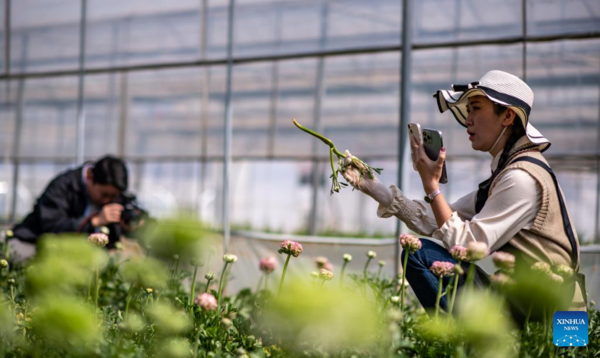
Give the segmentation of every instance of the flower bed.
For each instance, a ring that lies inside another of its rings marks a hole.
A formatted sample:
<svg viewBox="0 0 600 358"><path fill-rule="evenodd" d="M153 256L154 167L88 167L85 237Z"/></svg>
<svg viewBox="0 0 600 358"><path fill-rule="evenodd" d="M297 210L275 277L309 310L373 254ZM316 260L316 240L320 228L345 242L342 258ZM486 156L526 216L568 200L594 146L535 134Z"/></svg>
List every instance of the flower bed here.
<svg viewBox="0 0 600 358"><path fill-rule="evenodd" d="M438 307L426 314L408 287L405 278L384 277L380 274L385 261L375 261L376 253L368 250L363 257L344 255L342 268L336 268L324 257L316 257L314 272L306 272L303 278L285 274L288 268L303 251L302 244L289 240L283 241L278 252L286 262L282 268L272 256L255 263L257 272L279 278L277 287L268 287L266 278L256 288L243 290L234 295L224 295L231 268L239 258L231 254L223 255L220 273L206 272L205 268L213 257L207 256L201 227L191 222L168 222L147 234L148 257L126 257L119 247L110 253L101 247L106 244L105 237L97 234L84 241L81 237L64 236L44 238L35 259L22 266L0 260L0 357L392 357L600 357L600 313L589 308L589 342L585 347L557 348L552 343L551 316L543 314L541 320L527 322L522 330L517 328L505 308L504 297L526 288L528 296L549 312L555 300L560 300L560 278L570 275L567 268L537 267L537 282L551 282L537 285L529 280L522 283L514 272L514 259L503 253L493 258L501 271L494 279L494 289L485 290L468 289L471 278L467 278L467 290L458 292L453 284L438 296L447 295L453 315L449 316ZM473 247L451 250L457 261L470 261L486 255L486 248ZM470 274L449 263L438 262L430 270L440 278ZM410 255L422 248L415 237L403 236L400 241ZM345 273L346 263L354 261L365 262L361 273Z"/></svg>

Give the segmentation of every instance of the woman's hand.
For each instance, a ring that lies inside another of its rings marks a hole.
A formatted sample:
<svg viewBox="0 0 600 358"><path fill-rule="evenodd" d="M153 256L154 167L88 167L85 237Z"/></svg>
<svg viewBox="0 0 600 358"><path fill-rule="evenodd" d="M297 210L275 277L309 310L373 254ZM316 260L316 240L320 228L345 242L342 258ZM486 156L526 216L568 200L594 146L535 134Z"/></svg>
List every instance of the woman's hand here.
<svg viewBox="0 0 600 358"><path fill-rule="evenodd" d="M445 147L442 147L437 161L432 161L427 155L424 149L423 144L418 142L414 137L409 136L411 143L411 151L412 159L421 178L424 189L427 194L431 193L439 188L439 182L443 172L443 166L446 156Z"/></svg>
<svg viewBox="0 0 600 358"><path fill-rule="evenodd" d="M378 180L378 178L374 175L372 180L368 175L361 175L359 168L364 172L366 172L366 168L361 163L353 161L351 154L347 149L345 153L346 157L344 161L344 167L342 171L342 174L346 181L356 189L370 196L382 205L388 207L393 201L393 194L389 188Z"/></svg>

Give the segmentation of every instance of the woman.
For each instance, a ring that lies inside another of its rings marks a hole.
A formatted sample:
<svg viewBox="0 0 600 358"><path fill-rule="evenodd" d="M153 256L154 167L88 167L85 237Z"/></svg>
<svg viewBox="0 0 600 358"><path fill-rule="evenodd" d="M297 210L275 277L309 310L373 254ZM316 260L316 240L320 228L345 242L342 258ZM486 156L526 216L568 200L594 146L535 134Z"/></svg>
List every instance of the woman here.
<svg viewBox="0 0 600 358"><path fill-rule="evenodd" d="M425 200L409 200L393 185L388 188L376 179L362 178L355 167L347 165L344 176L348 182L380 203L377 216L384 217L396 216L415 232L441 240L444 247L429 240L422 240L424 246L417 253L409 256L407 278L424 308L434 307L437 293L437 279L428 269L434 261L456 262L448 252L455 245L465 246L474 241L485 242L492 252L500 250L512 253L517 257L517 265L529 265L541 261L554 265L568 265L578 272L579 262L579 246L575 230L571 225L567 209L557 183L542 154L551 144L528 122L533 100L533 93L529 86L514 75L496 70L487 73L477 82L462 86L453 85L453 91L438 91L435 95L440 112L450 110L459 123L464 126L473 149L490 153L492 157L491 178L480 184L478 189L451 204L446 201L439 184L446 153L443 147L437 161L430 160L425 153L422 144L411 138L411 152L426 195ZM580 284L572 285L573 295L571 310L586 310ZM476 284L487 285L487 276L479 269ZM442 308L446 308L446 296L441 301ZM518 319L518 312L513 312Z"/></svg>

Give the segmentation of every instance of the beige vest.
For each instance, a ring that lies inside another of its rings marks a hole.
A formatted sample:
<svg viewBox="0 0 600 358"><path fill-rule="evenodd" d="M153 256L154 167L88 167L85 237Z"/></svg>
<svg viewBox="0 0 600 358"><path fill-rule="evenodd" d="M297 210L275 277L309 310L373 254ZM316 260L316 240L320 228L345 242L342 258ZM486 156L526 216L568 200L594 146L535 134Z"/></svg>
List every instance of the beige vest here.
<svg viewBox="0 0 600 358"><path fill-rule="evenodd" d="M489 192L490 196L499 179L507 170L516 169L524 170L532 176L542 188L542 201L540 209L531 228L521 230L508 242L514 247L524 254L526 258L530 258L532 263L541 261L554 265L563 264L571 267L571 256L572 250L570 242L564 228L558 196L552 177L545 169L533 163L521 161L509 165L502 170L491 185ZM573 300L569 310L586 311L581 288L576 283ZM517 158L528 156L539 160L547 164L546 160L539 151L535 150L518 154L509 160L512 161ZM579 244L575 228L572 227L576 240L577 257L579 258ZM577 272L580 264L578 261L575 266ZM560 195L564 196L561 189ZM567 215L571 218L567 209Z"/></svg>

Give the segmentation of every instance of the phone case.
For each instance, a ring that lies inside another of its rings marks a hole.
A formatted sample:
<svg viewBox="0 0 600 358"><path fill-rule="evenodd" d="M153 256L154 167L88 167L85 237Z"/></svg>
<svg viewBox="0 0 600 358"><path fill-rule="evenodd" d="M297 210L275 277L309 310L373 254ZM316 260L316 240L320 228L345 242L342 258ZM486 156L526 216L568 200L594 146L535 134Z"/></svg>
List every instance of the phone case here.
<svg viewBox="0 0 600 358"><path fill-rule="evenodd" d="M438 159L440 151L443 146L442 132L437 130L427 129L422 129L423 144L424 148L427 155L431 160L435 161ZM440 179L440 183L446 184L448 180L447 178L446 165L444 160L442 175Z"/></svg>
<svg viewBox="0 0 600 358"><path fill-rule="evenodd" d="M408 124L409 136L414 138L418 140L421 144L423 141L423 139L420 125L416 123L410 123ZM413 163L413 168L416 172L417 170L416 165L413 160L412 165ZM412 146L409 144L410 149L412 154ZM412 160L412 155L411 156L411 162Z"/></svg>

